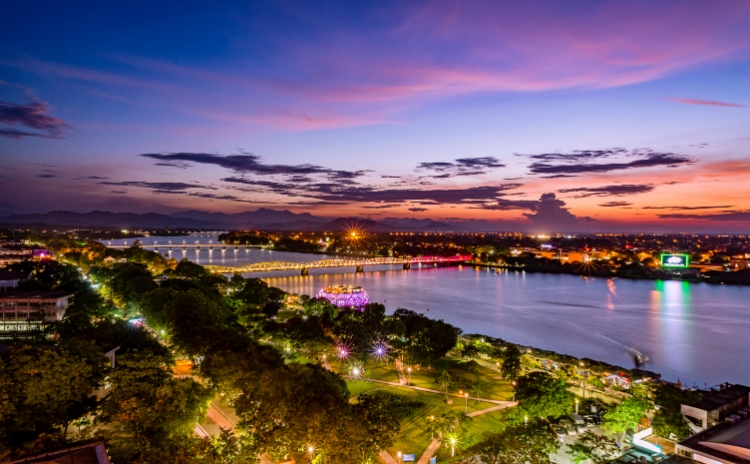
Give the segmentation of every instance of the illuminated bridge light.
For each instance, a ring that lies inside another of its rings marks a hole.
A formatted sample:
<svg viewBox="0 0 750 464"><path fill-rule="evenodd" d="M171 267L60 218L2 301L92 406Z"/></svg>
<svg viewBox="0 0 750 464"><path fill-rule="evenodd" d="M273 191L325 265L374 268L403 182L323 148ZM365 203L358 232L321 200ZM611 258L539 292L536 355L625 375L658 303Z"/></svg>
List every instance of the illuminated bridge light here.
<svg viewBox="0 0 750 464"><path fill-rule="evenodd" d="M327 300L336 307L345 307L362 308L369 302L369 296L365 290L361 287L343 286L332 286L321 288L317 295L317 298L322 298Z"/></svg>

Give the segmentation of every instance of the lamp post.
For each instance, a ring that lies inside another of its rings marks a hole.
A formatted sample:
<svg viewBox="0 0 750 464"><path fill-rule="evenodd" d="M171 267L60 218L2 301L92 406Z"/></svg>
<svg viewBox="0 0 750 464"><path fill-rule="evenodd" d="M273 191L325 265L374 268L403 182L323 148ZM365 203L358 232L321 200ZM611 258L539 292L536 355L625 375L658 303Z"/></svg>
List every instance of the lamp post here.
<svg viewBox="0 0 750 464"><path fill-rule="evenodd" d="M469 395L467 391L465 394L464 392L465 402L465 413L468 414L468 399Z"/></svg>
<svg viewBox="0 0 750 464"><path fill-rule="evenodd" d="M399 462L400 464L402 461L402 453L403 452L399 451L398 450L397 455Z"/></svg>
<svg viewBox="0 0 750 464"><path fill-rule="evenodd" d="M454 457L455 453L455 449L456 439L455 437L451 437L450 441L451 445L451 457Z"/></svg>
<svg viewBox="0 0 750 464"><path fill-rule="evenodd" d="M525 426L527 426L528 422L528 416L526 415L525 414L524 419Z"/></svg>
<svg viewBox="0 0 750 464"><path fill-rule="evenodd" d="M578 414L579 412L579 401L577 398L575 401L575 413Z"/></svg>
<svg viewBox="0 0 750 464"><path fill-rule="evenodd" d="M407 370L408 374L408 383L410 386L411 382L411 376L412 368L410 367L409 366Z"/></svg>
<svg viewBox="0 0 750 464"><path fill-rule="evenodd" d="M513 397L512 401L515 401L516 399L516 391L515 389L516 385L516 381L512 381L511 383L513 388Z"/></svg>

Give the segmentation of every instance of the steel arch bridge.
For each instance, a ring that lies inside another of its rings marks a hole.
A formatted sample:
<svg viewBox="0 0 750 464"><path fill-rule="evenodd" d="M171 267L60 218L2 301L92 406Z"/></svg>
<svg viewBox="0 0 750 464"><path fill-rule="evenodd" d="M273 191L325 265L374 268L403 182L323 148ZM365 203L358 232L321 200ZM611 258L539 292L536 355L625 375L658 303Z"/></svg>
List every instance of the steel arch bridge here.
<svg viewBox="0 0 750 464"><path fill-rule="evenodd" d="M355 267L359 273L364 266L383 265L402 265L407 269L413 264L440 264L463 263L471 260L473 255L457 255L449 257L429 256L424 256L405 258L395 258L391 257L358 259L328 259L304 263L282 262L278 261L254 263L242 266L229 266L205 265L211 272L224 274L231 273L245 273L292 270L298 270L305 274L308 269L324 268Z"/></svg>

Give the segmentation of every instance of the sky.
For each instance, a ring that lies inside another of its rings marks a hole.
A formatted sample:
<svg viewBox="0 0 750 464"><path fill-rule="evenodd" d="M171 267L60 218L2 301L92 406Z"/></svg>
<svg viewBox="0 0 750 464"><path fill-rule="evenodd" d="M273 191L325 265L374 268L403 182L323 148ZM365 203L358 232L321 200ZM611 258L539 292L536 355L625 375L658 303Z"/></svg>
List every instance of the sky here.
<svg viewBox="0 0 750 464"><path fill-rule="evenodd" d="M750 222L750 1L545 1L508 2L478 1L332 2L7 2L0 21L0 214L45 212L53 210L167 213L188 210L234 213L266 207L333 217L408 217L458 221L480 219L504 224L601 231L665 228L683 231L745 231Z"/></svg>

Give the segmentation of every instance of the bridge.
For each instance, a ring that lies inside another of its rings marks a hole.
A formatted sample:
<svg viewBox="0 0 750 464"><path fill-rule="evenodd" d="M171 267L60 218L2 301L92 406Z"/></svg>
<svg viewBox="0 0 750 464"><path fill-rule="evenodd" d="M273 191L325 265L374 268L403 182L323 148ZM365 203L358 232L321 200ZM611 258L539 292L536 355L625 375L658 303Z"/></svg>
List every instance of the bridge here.
<svg viewBox="0 0 750 464"><path fill-rule="evenodd" d="M228 249L257 248L268 248L267 246L253 245L242 245L232 244L230 245L220 242L213 243L211 240L207 243L187 243L186 241L176 242L169 241L165 242L154 241L150 243L146 242L141 242L141 248L145 249L158 251L159 249L166 250L171 250L175 249L180 250L194 249L198 250L203 249L207 249L211 250L215 248L224 250ZM121 245L110 245L111 242L106 244L107 248L120 249L128 249L133 245L126 242Z"/></svg>
<svg viewBox="0 0 750 464"><path fill-rule="evenodd" d="M410 269L412 265L431 264L459 264L471 261L473 255L457 255L449 257L431 256L423 256L404 258L385 257L381 258L351 259L347 258L335 259L328 259L304 263L282 262L263 262L240 266L222 266L210 265L204 266L212 272L225 274L296 270L300 271L303 276L308 275L309 269L326 268L355 267L356 272L364 272L364 266L387 265L401 265L405 269Z"/></svg>

